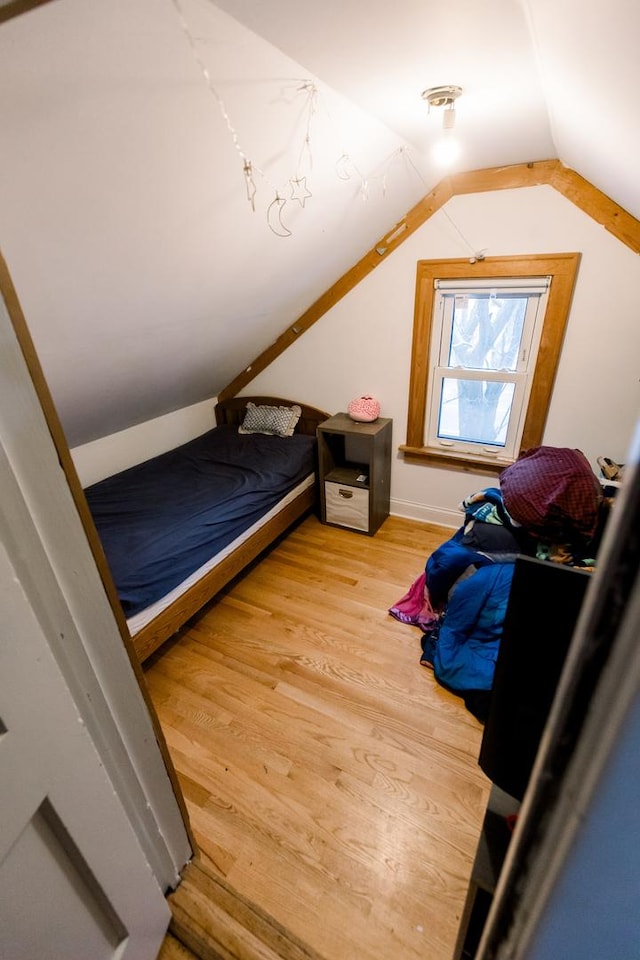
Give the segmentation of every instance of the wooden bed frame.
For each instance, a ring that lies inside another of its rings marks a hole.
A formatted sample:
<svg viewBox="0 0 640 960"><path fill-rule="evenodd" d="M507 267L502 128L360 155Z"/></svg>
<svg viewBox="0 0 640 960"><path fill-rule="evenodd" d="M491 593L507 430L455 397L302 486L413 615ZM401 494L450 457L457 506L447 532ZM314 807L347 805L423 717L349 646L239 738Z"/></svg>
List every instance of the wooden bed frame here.
<svg viewBox="0 0 640 960"><path fill-rule="evenodd" d="M135 634L131 638L137 658L141 664L176 632L227 584L270 545L296 521L316 505L318 498L317 483L302 492L281 511L235 549L176 600ZM231 398L218 403L215 408L216 425L240 425L244 417L247 403L290 406L298 401L270 397L246 396ZM295 432L315 436L318 425L329 417L328 413L300 403L302 410Z"/></svg>

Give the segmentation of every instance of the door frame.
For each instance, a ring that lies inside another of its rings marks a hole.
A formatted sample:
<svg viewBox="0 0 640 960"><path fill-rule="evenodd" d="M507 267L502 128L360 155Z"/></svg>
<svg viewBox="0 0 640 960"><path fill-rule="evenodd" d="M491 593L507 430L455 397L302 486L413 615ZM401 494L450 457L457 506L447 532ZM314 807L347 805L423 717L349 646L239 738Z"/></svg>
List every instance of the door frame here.
<svg viewBox="0 0 640 960"><path fill-rule="evenodd" d="M128 631L73 461L6 264L0 253L0 342L4 373L0 379L0 421L2 444L30 515L31 524L15 518L23 566L19 574L36 584L41 607L36 613L54 628L47 631L53 654L162 889L168 891L178 885L181 871L196 850L177 776Z"/></svg>

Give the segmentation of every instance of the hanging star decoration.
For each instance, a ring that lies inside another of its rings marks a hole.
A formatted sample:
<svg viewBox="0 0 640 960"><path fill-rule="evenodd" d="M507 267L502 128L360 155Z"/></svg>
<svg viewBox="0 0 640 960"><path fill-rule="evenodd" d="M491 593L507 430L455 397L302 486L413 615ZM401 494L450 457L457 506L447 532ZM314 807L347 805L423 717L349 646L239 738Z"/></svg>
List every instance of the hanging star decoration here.
<svg viewBox="0 0 640 960"><path fill-rule="evenodd" d="M258 193L256 182L257 178L273 190L274 198L267 207L266 215L268 227L277 237L292 237L292 233L282 219L285 204L296 199L304 209L307 199L313 195L307 184L307 180L313 169L312 131L315 118L319 111L320 91L312 79L294 79L285 85L283 99L290 104L299 97L306 98L301 117L305 124L304 135L299 154L295 175L289 179L290 196L287 200L280 194L263 169L256 163L251 161L241 145L239 136L199 48L206 41L193 35L183 11L183 0L173 0L174 7L194 59L211 94L216 103L241 162L247 202L255 213ZM359 185L360 197L364 203L369 200L371 187L381 182L381 194L384 199L387 191L387 176L396 159L402 158L426 186L425 180L405 147L400 147L373 172L366 176L360 171L349 152L344 149L335 164L337 178L345 182L355 180Z"/></svg>
<svg viewBox="0 0 640 960"><path fill-rule="evenodd" d="M301 178L290 178L291 192L290 196L292 200L297 200L304 209L306 200L314 195L312 193L307 186L307 180L306 176Z"/></svg>

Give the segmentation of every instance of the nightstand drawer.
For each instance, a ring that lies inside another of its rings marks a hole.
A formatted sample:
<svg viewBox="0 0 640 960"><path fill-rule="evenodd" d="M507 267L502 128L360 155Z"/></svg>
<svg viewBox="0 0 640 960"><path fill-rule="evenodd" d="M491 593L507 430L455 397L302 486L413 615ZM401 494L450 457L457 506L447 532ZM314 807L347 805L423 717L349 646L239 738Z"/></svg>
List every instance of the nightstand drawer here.
<svg viewBox="0 0 640 960"><path fill-rule="evenodd" d="M325 481L325 506L326 522L337 524L366 532L369 528L369 490Z"/></svg>

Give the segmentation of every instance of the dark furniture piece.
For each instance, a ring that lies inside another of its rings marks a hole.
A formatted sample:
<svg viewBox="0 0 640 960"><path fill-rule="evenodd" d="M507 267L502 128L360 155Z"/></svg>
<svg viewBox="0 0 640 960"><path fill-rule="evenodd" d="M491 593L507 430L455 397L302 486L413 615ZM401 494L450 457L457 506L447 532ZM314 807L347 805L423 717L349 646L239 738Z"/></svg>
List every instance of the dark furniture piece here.
<svg viewBox="0 0 640 960"><path fill-rule="evenodd" d="M510 817L517 815L520 805L518 801L493 784L484 818L461 919L458 930L458 935L452 960L473 960L485 923L511 836Z"/></svg>
<svg viewBox="0 0 640 960"><path fill-rule="evenodd" d="M391 457L392 419L380 418L373 422L356 422L345 413L339 413L319 425L317 433L318 443L321 516L322 523L349 528L372 536L389 514Z"/></svg>
<svg viewBox="0 0 640 960"><path fill-rule="evenodd" d="M477 949L510 840L509 816L517 813L527 787L540 742L591 575L582 569L526 556L517 556L479 757L479 765L492 782L492 786L459 929L453 960L472 960Z"/></svg>
<svg viewBox="0 0 640 960"><path fill-rule="evenodd" d="M540 741L591 574L579 568L520 555L516 561L486 722L479 757L479 765L492 782L517 799L523 799Z"/></svg>

